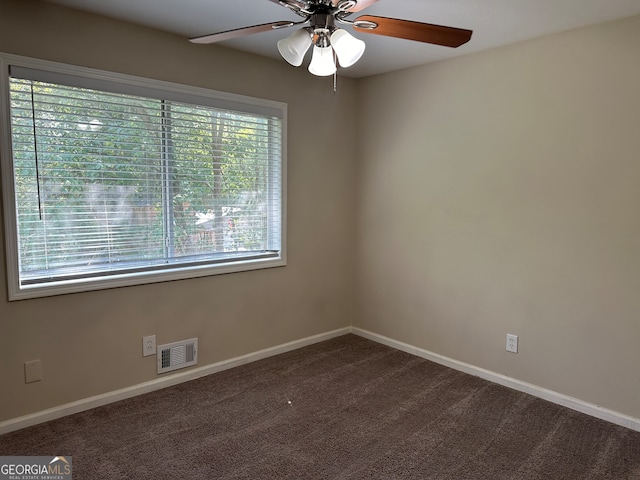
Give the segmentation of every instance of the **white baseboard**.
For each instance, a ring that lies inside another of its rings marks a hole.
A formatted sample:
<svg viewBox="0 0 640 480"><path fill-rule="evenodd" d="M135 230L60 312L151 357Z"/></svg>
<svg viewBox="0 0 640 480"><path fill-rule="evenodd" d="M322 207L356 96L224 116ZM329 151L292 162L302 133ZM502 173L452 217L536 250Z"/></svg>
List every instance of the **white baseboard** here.
<svg viewBox="0 0 640 480"><path fill-rule="evenodd" d="M534 396L586 414L636 431L640 431L640 419L633 417L550 390L516 379L500 374L463 362L459 361L368 331L353 326L350 331L354 334L434 362L484 379Z"/></svg>
<svg viewBox="0 0 640 480"><path fill-rule="evenodd" d="M83 399L34 413L0 422L0 435L17 430L118 401L154 391L238 366L297 349L313 344L350 333L350 326L340 329L308 337L216 363L190 369L132 386Z"/></svg>
<svg viewBox="0 0 640 480"><path fill-rule="evenodd" d="M223 361L191 369L132 386L69 403L31 414L0 422L0 435L90 409L157 390L266 358L297 349L336 337L351 333L434 362L534 396L636 431L640 431L640 419L633 417L553 391L437 354L424 349L355 327L346 327L340 329L312 336Z"/></svg>

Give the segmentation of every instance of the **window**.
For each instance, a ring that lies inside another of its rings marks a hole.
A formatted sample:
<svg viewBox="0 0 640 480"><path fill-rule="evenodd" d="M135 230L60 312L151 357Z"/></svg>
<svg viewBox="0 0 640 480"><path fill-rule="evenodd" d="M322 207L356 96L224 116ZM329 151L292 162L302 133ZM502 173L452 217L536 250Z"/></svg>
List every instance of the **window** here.
<svg viewBox="0 0 640 480"><path fill-rule="evenodd" d="M284 141L286 110L283 104L155 81L3 55L2 112L9 121L3 121L2 160L9 289L9 299L15 299L177 279L284 265Z"/></svg>

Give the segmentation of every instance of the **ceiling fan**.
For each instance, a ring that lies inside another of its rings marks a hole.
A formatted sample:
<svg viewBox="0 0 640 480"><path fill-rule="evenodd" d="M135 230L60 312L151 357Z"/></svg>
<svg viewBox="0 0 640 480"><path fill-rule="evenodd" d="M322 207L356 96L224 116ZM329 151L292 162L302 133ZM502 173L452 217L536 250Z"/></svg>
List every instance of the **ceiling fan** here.
<svg viewBox="0 0 640 480"><path fill-rule="evenodd" d="M300 66L309 47L313 44L313 55L308 69L313 75L326 76L335 74L338 66L345 68L355 64L364 52L366 44L335 25L348 25L358 32L387 36L456 48L471 40L472 31L463 29L371 15L363 15L352 20L347 18L375 3L379 0L269 0L289 9L304 19L300 21L279 21L230 30L212 34L191 38L191 43L208 44L257 33L299 25L305 25L288 37L277 42L279 52L287 62L295 66Z"/></svg>

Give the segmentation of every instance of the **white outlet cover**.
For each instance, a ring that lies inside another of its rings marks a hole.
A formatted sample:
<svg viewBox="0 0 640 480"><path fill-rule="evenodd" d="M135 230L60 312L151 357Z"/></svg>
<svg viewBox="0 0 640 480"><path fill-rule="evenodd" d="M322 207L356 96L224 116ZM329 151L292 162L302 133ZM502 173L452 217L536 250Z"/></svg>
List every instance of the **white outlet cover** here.
<svg viewBox="0 0 640 480"><path fill-rule="evenodd" d="M24 366L25 372L25 383L31 383L43 380L42 379L42 373L41 360L37 359L39 360L34 360L25 362Z"/></svg>
<svg viewBox="0 0 640 480"><path fill-rule="evenodd" d="M143 356L150 356L156 354L156 335L147 336L143 337L142 342L143 352Z"/></svg>
<svg viewBox="0 0 640 480"><path fill-rule="evenodd" d="M518 336L516 335L511 334L507 334L506 341L506 350L513 353L518 353Z"/></svg>

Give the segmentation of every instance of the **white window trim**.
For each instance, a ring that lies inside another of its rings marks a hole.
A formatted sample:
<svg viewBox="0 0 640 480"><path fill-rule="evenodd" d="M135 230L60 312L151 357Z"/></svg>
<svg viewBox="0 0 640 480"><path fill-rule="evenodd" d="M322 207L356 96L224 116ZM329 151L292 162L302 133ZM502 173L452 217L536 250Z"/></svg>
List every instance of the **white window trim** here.
<svg viewBox="0 0 640 480"><path fill-rule="evenodd" d="M157 80L81 67L0 52L0 161L2 180L4 227L8 297L10 301L105 289L170 281L275 267L286 266L286 213L287 157L286 153L287 139L287 105L284 103ZM275 258L255 259L211 265L182 266L170 270L129 273L102 278L74 280L58 284L48 284L33 286L20 285L15 202L13 158L11 136L9 69L10 65L69 75L74 75L99 82L105 81L118 83L139 88L141 92L155 89L171 93L187 101L194 96L209 98L218 102L227 102L231 105L245 104L255 108L278 111L282 118L281 217L281 247L279 256Z"/></svg>

